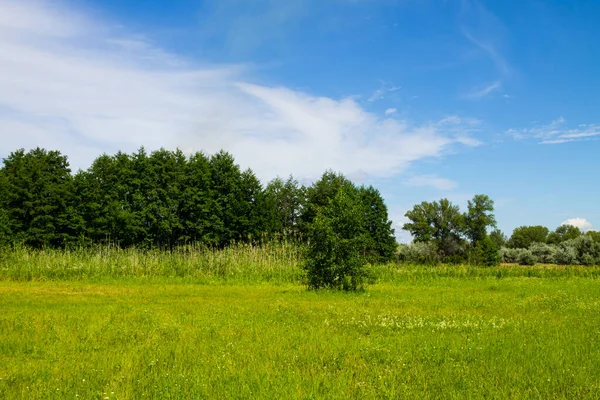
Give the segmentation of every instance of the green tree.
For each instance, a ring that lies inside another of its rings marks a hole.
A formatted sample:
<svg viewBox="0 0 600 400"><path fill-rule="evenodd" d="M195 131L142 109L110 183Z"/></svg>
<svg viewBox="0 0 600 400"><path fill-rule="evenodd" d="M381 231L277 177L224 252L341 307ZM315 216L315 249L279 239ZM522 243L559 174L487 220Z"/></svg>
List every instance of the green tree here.
<svg viewBox="0 0 600 400"><path fill-rule="evenodd" d="M329 170L324 173L320 179L307 188L306 193L306 205L303 210L300 220L301 224L301 231L308 232L311 223L322 208L328 206L330 201L338 192L342 188L349 191L356 190L354 184L343 175Z"/></svg>
<svg viewBox="0 0 600 400"><path fill-rule="evenodd" d="M248 201L247 194L244 193L244 179L250 185L251 177L248 176L244 178L239 166L235 162L233 157L228 153L222 151L213 155L210 160L211 172L211 180L212 190L215 206L215 213L220 221L219 225L214 226L214 235L217 239L218 245L222 247L229 244L234 241L247 240L249 232L248 227L248 218L245 214L248 210Z"/></svg>
<svg viewBox="0 0 600 400"><path fill-rule="evenodd" d="M433 203L425 202L414 206L413 209L408 211L405 215L410 221L404 224L403 229L408 231L413 235L415 242L423 242L434 241L443 257L453 256L461 251L463 241L461 237L465 227L464 216L461 214L458 206L454 205L447 199L441 199L439 202L435 201Z"/></svg>
<svg viewBox="0 0 600 400"><path fill-rule="evenodd" d="M0 247L8 245L12 242L12 235L11 226L7 211L0 205Z"/></svg>
<svg viewBox="0 0 600 400"><path fill-rule="evenodd" d="M268 209L272 211L269 231L275 233L283 233L287 235L297 236L300 232L300 221L306 202L306 189L290 176L285 182L280 178L276 178L269 182L265 190L266 200L268 203Z"/></svg>
<svg viewBox="0 0 600 400"><path fill-rule="evenodd" d="M495 246L499 249L505 246L508 239L504 233L500 230L498 229L494 229L489 235L490 239L494 242Z"/></svg>
<svg viewBox="0 0 600 400"><path fill-rule="evenodd" d="M2 185L0 189L0 206L4 211L4 220L10 221L9 230L15 235L15 239L35 247L52 246L62 245L77 240L77 216L75 212L71 171L66 156L61 155L59 151L47 151L39 147L26 153L23 149L17 150L4 159L2 171Z"/></svg>
<svg viewBox="0 0 600 400"><path fill-rule="evenodd" d="M593 231L591 230L586 232L586 236L588 236L592 238L592 240L598 243L600 243L600 231Z"/></svg>
<svg viewBox="0 0 600 400"><path fill-rule="evenodd" d="M136 245L151 244L145 212L148 203L147 192L151 181L149 161L145 151L142 147L138 152L131 155L119 152L112 156L102 155L95 160L87 171L79 173L75 178L76 190L80 199L79 207L85 221L85 234L95 242L104 242L113 243L126 247Z"/></svg>
<svg viewBox="0 0 600 400"><path fill-rule="evenodd" d="M183 230L182 241L197 242L209 245L218 245L220 237L217 233L223 231L223 224L217 213L217 205L214 193L212 187L212 175L209 157L199 151L191 156L186 164L184 173L179 213Z"/></svg>
<svg viewBox="0 0 600 400"><path fill-rule="evenodd" d="M147 239L152 245L162 247L166 246L170 247L183 241L185 237L183 222L180 218L183 198L184 180L187 161L185 156L181 150L171 151L163 149L151 153L143 178L143 185L140 189L142 206L143 220L148 235Z"/></svg>
<svg viewBox="0 0 600 400"><path fill-rule="evenodd" d="M502 259L502 255L499 249L488 235L482 239L479 240L475 246L470 246L468 250L468 260L470 265L493 266L499 265Z"/></svg>
<svg viewBox="0 0 600 400"><path fill-rule="evenodd" d="M535 242L542 243L546 243L549 231L548 228L541 226L522 226L515 229L511 237L507 243L509 247L514 248L521 248L525 249L529 248L531 244Z"/></svg>
<svg viewBox="0 0 600 400"><path fill-rule="evenodd" d="M362 213L363 207L355 191L350 190L342 185L325 206L320 207L310 226L310 237L304 267L307 272L308 286L312 289L327 288L347 290L356 290L364 287L367 276L365 268L365 260L361 251L364 247L366 232Z"/></svg>
<svg viewBox="0 0 600 400"><path fill-rule="evenodd" d="M397 248L397 244L392 225L392 221L389 220L387 207L379 191L371 186L367 187L362 187L359 189L360 197L360 201L364 209L365 227L367 235L367 241L365 251L366 256L373 262L389 262L394 256Z"/></svg>
<svg viewBox="0 0 600 400"><path fill-rule="evenodd" d="M242 173L240 185L241 193L241 199L239 214L238 218L237 235L243 239L256 240L260 238L268 232L271 212L267 209L268 205L267 197L259 180L252 170L248 169Z"/></svg>
<svg viewBox="0 0 600 400"><path fill-rule="evenodd" d="M487 195L479 194L474 196L473 200L468 201L468 210L464 217L465 221L465 231L466 235L470 240L473 245L475 245L486 237L488 227L496 227L496 221L493 213L494 209L494 202Z"/></svg>
<svg viewBox="0 0 600 400"><path fill-rule="evenodd" d="M547 241L548 244L558 244L568 240L575 239L583 234L582 233L581 230L577 227L570 225L560 225L555 231L548 234Z"/></svg>

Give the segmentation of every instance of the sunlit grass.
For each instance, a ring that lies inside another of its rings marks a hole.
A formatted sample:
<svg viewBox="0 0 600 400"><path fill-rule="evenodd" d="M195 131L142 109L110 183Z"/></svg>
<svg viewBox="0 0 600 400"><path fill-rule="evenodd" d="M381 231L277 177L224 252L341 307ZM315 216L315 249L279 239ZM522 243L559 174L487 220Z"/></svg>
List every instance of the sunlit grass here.
<svg viewBox="0 0 600 400"><path fill-rule="evenodd" d="M191 247L168 252L98 248L94 250L57 251L7 250L0 255L0 399L92 399L313 398L432 398L543 398L600 398L600 268L547 266L523 267L513 265L498 267L385 265L369 267L380 282L359 293L307 291L301 272L301 248L275 243L259 248L241 245L222 251Z"/></svg>
<svg viewBox="0 0 600 400"><path fill-rule="evenodd" d="M132 398L584 398L600 397L600 283L588 278L555 279L486 277L473 279L455 278L374 285L362 293L311 292L298 285L212 285L170 284L129 281L119 284L92 284L81 282L0 282L0 398L87 398L127 399Z"/></svg>

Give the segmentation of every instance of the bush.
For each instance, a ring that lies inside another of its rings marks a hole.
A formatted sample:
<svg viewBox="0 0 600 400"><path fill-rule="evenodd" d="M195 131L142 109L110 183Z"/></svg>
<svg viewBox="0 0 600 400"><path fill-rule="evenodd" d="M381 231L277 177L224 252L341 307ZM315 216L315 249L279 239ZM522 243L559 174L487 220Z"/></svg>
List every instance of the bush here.
<svg viewBox="0 0 600 400"><path fill-rule="evenodd" d="M507 263L518 263L522 252L523 252L523 249L520 249L503 247L500 251L501 258L502 262Z"/></svg>
<svg viewBox="0 0 600 400"><path fill-rule="evenodd" d="M399 247L398 260L404 262L416 264L435 265L440 262L437 246L432 242L415 242L409 245L403 245Z"/></svg>
<svg viewBox="0 0 600 400"><path fill-rule="evenodd" d="M520 254L519 257L518 261L519 265L526 265L528 266L535 265L536 261L537 261L536 258L531 251L527 249L523 249Z"/></svg>
<svg viewBox="0 0 600 400"><path fill-rule="evenodd" d="M577 255L577 260L579 264L584 265L600 265L600 243L595 242L592 237L588 236L581 236L577 238L563 243L566 245L574 248Z"/></svg>
<svg viewBox="0 0 600 400"><path fill-rule="evenodd" d="M531 245L529 249L536 258L537 262L546 264L550 264L555 263L555 255L557 251L557 247L553 245L550 245L543 243L536 242Z"/></svg>
<svg viewBox="0 0 600 400"><path fill-rule="evenodd" d="M308 244L304 268L307 274L309 288L314 289L324 288L339 289L348 291L362 289L368 280L368 273L365 266L366 262L362 254L366 241L364 226L364 221L361 214L361 205L349 190L340 188L327 206L320 209L310 228L310 243Z"/></svg>
<svg viewBox="0 0 600 400"><path fill-rule="evenodd" d="M558 246L554 255L554 263L561 265L574 265L578 264L577 257L577 253L574 247L565 242Z"/></svg>

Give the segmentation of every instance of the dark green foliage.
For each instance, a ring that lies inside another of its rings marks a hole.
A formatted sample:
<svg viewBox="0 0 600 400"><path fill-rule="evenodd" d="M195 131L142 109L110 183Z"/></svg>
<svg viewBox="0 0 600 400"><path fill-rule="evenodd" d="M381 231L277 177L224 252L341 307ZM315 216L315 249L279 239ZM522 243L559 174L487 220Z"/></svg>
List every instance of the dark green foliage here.
<svg viewBox="0 0 600 400"><path fill-rule="evenodd" d="M320 210L324 207L328 206L330 202L340 189L351 191L356 189L352 182L342 175L329 170L324 173L321 178L312 185L306 189L306 204L301 215L301 228L304 232L310 230L310 225L316 217Z"/></svg>
<svg viewBox="0 0 600 400"><path fill-rule="evenodd" d="M2 169L2 184L0 188L0 207L3 211L4 234L13 233L13 240L37 247L65 245L78 239L78 219L74 208L73 183L67 158L56 151L48 151L37 148L26 153L23 149L14 152L4 159L4 165Z"/></svg>
<svg viewBox="0 0 600 400"><path fill-rule="evenodd" d="M522 248L526 249L530 247L532 243L538 242L539 243L546 243L549 231L548 228L541 226L522 226L515 229L511 237L508 242L508 246L514 248Z"/></svg>
<svg viewBox="0 0 600 400"><path fill-rule="evenodd" d="M271 216L267 219L270 226L268 231L273 232L282 233L286 235L299 236L301 226L300 219L305 208L306 198L306 188L298 185L298 182L291 176L285 181L279 178L272 180L267 186L265 191L267 206L271 211Z"/></svg>
<svg viewBox="0 0 600 400"><path fill-rule="evenodd" d="M222 247L236 241L248 238L243 232L247 225L246 218L243 214L245 210L242 183L242 175L239 167L234 161L233 157L228 153L221 151L211 157L210 161L211 173L211 181L215 205L214 212L218 219L219 224L213 227L213 234L216 239L216 244Z"/></svg>
<svg viewBox="0 0 600 400"><path fill-rule="evenodd" d="M498 249L499 249L505 246L508 239L507 238L502 231L498 229L494 229L489 235L490 238L494 243Z"/></svg>
<svg viewBox="0 0 600 400"><path fill-rule="evenodd" d="M464 217L465 223L465 234L474 246L480 241L487 237L487 231L488 227L496 227L496 221L493 213L494 209L494 202L487 195L479 194L474 196L473 200L468 201L468 210Z"/></svg>
<svg viewBox="0 0 600 400"><path fill-rule="evenodd" d="M588 231L587 233L586 231L586 236L588 236L592 238L592 240L598 243L600 243L600 232L598 231Z"/></svg>
<svg viewBox="0 0 600 400"><path fill-rule="evenodd" d="M496 266L500 264L502 257L499 249L489 236L485 236L477 242L477 244L469 249L469 263L473 265L492 266Z"/></svg>
<svg viewBox="0 0 600 400"><path fill-rule="evenodd" d="M367 234L367 240L365 252L366 257L373 263L382 263L387 262L393 259L397 244L394 234L394 229L391 227L392 223L389 219L386 205L378 190L370 186L359 188L360 196L360 201L364 209L365 227Z"/></svg>
<svg viewBox="0 0 600 400"><path fill-rule="evenodd" d="M12 235L9 218L8 219L8 214L4 208L0 206L0 247L6 246L6 245L10 244Z"/></svg>
<svg viewBox="0 0 600 400"><path fill-rule="evenodd" d="M182 235L179 239L184 242L199 243L203 243L209 245L216 245L219 238L216 232L221 230L221 222L216 212L216 202L214 198L212 186L212 176L209 158L202 153L198 152L191 156L186 164L182 184L181 197L179 209L179 214L182 225Z"/></svg>
<svg viewBox="0 0 600 400"><path fill-rule="evenodd" d="M310 225L310 237L304 267L307 273L308 285L311 289L326 288L348 290L362 289L368 276L365 266L366 261L362 254L366 241L366 233L362 211L363 207L355 189L350 186L345 185L340 187L327 204L319 207Z"/></svg>
<svg viewBox="0 0 600 400"><path fill-rule="evenodd" d="M249 168L241 174L241 192L240 215L236 233L240 241L250 241L259 239L263 233L266 233L270 227L268 221L271 211L267 208L268 204L267 197L258 178Z"/></svg>
<svg viewBox="0 0 600 400"><path fill-rule="evenodd" d="M442 257L452 256L461 252L463 248L463 240L461 236L464 231L465 225L464 216L461 214L458 206L454 205L447 199L442 199L433 203L425 202L414 206L412 210L408 211L405 215L411 222L404 224L403 229L407 230L413 235L415 242L423 242L434 241L439 250Z"/></svg>
<svg viewBox="0 0 600 400"><path fill-rule="evenodd" d="M568 225L560 225L555 231L548 234L547 241L548 244L558 244L564 242L568 240L576 239L578 237L582 235L582 233L579 228L574 226Z"/></svg>

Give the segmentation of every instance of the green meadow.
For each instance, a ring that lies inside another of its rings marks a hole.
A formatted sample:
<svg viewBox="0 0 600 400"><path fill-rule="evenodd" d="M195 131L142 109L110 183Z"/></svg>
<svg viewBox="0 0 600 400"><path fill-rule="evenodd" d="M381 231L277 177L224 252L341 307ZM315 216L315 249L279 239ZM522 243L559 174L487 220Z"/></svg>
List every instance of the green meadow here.
<svg viewBox="0 0 600 400"><path fill-rule="evenodd" d="M270 250L240 247L227 253L200 249L168 253L110 249L41 252L19 249L0 252L0 398L5 399L235 399L456 398L531 398L535 399L600 398L600 267L514 266L493 267L388 265L371 268L377 281L362 292L307 291L298 263L298 249L273 246Z"/></svg>

